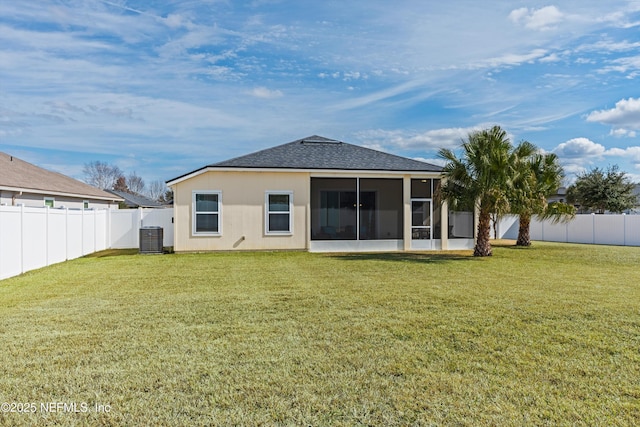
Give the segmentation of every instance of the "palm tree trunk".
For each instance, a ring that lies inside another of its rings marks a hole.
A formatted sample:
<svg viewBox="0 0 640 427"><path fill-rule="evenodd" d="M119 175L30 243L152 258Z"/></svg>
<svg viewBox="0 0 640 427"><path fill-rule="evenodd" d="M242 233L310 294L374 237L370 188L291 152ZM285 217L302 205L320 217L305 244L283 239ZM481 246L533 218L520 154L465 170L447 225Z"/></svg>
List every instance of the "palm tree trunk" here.
<svg viewBox="0 0 640 427"><path fill-rule="evenodd" d="M530 233L530 229L531 215L527 214L521 214L519 217L519 229L517 241L515 246L531 246Z"/></svg>
<svg viewBox="0 0 640 427"><path fill-rule="evenodd" d="M479 216L477 232L477 238L476 245L474 251L474 256L484 257L485 256L492 256L492 249L490 243L490 212L481 208Z"/></svg>

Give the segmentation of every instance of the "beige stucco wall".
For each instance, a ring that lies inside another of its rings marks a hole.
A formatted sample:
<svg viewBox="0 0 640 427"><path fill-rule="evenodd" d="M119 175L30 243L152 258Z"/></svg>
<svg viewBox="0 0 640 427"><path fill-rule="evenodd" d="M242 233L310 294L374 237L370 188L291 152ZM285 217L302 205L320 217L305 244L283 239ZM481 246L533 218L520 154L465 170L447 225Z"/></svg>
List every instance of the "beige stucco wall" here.
<svg viewBox="0 0 640 427"><path fill-rule="evenodd" d="M228 171L209 171L173 185L174 195L174 229L175 233L174 250L179 251L248 250L282 250L307 249L307 226L309 203L309 174L302 172L253 172L244 170L240 172ZM192 197L193 191L222 191L221 218L221 236L213 236L193 235L192 230L193 219ZM267 191L293 192L293 218L292 235L266 235L265 230L265 195Z"/></svg>

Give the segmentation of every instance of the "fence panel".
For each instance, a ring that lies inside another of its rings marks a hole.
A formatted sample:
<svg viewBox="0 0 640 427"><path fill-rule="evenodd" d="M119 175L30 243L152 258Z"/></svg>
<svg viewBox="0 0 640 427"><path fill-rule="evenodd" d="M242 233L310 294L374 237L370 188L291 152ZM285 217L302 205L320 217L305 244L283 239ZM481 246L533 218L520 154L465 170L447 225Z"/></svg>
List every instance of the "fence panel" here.
<svg viewBox="0 0 640 427"><path fill-rule="evenodd" d="M640 215L625 215L625 245L636 246L640 246Z"/></svg>
<svg viewBox="0 0 640 427"><path fill-rule="evenodd" d="M83 238L82 233L83 227L82 218L83 212L80 210L67 210L67 235L66 252L67 250L66 259L74 259L83 256Z"/></svg>
<svg viewBox="0 0 640 427"><path fill-rule="evenodd" d="M22 224L22 270L27 271L43 267L47 265L47 245L43 243L47 237L47 208L37 208L23 207Z"/></svg>
<svg viewBox="0 0 640 427"><path fill-rule="evenodd" d="M140 210L134 209L124 209L122 210L114 210L110 212L111 216L111 248L117 249L134 248L138 247L140 220Z"/></svg>
<svg viewBox="0 0 640 427"><path fill-rule="evenodd" d="M544 222L543 224L542 237L544 241L559 242L567 242L567 233L566 224L560 224L562 223L555 224L551 222Z"/></svg>
<svg viewBox="0 0 640 427"><path fill-rule="evenodd" d="M109 248L108 243L108 235L109 231L108 216L109 210L94 210L95 225L94 242L96 251L104 250Z"/></svg>
<svg viewBox="0 0 640 427"><path fill-rule="evenodd" d="M625 230L624 223L626 215L594 215L594 242L598 244L615 245L625 245Z"/></svg>
<svg viewBox="0 0 640 427"><path fill-rule="evenodd" d="M577 243L594 244L593 227L593 215L576 215L576 217L568 223L566 224L567 228L568 242Z"/></svg>
<svg viewBox="0 0 640 427"><path fill-rule="evenodd" d="M530 239L533 240L544 240L543 235L543 222L541 222L535 219L532 219L530 223ZM517 237L517 231L516 233L516 239Z"/></svg>
<svg viewBox="0 0 640 427"><path fill-rule="evenodd" d="M21 209L14 207L0 206L0 279L2 279L18 275L22 273L22 236Z"/></svg>
<svg viewBox="0 0 640 427"><path fill-rule="evenodd" d="M506 239L517 239L519 226L519 220L518 216L514 215L507 215L500 218L497 229L498 231L498 237Z"/></svg>
<svg viewBox="0 0 640 427"><path fill-rule="evenodd" d="M95 216L93 215L93 211L87 211L83 210L82 221L82 255L86 255L91 253L96 252L95 237ZM103 232L107 232L104 229Z"/></svg>
<svg viewBox="0 0 640 427"><path fill-rule="evenodd" d="M67 258L67 216L68 210L62 210L45 208L48 209L48 221L47 228L48 232L47 237L47 264L52 264L65 261Z"/></svg>

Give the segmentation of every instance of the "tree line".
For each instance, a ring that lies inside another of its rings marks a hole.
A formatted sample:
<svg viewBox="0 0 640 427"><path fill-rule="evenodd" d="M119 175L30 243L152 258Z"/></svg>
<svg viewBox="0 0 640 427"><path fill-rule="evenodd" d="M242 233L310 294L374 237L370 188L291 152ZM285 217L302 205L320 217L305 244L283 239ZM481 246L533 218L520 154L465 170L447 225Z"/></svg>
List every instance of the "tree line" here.
<svg viewBox="0 0 640 427"><path fill-rule="evenodd" d="M103 190L111 190L124 192L137 195L142 195L164 204L172 203L173 199L172 191L166 187L165 183L161 180L156 180L151 182L147 185L143 179L137 175L135 171L125 175L125 174L118 166L99 161L94 161L85 164L83 168L84 181L90 185L94 186Z"/></svg>
<svg viewBox="0 0 640 427"><path fill-rule="evenodd" d="M532 143L524 141L513 147L505 131L498 126L471 133L462 144L459 158L452 150L441 149L437 155L446 161L443 172L444 179L440 191L441 198L454 210L478 211L477 238L473 256L491 256L490 227L492 216L514 214L519 216L518 246L530 246L530 223L533 216L554 221L569 221L575 214L577 205L583 210L593 210L599 213L610 212L621 212L635 206L636 198L633 194L634 185L627 176L616 167L611 167L604 171L598 168L579 175L576 181L568 190L567 202L548 203L547 199L559 189L564 178L564 172L556 155L552 153L544 153Z"/></svg>

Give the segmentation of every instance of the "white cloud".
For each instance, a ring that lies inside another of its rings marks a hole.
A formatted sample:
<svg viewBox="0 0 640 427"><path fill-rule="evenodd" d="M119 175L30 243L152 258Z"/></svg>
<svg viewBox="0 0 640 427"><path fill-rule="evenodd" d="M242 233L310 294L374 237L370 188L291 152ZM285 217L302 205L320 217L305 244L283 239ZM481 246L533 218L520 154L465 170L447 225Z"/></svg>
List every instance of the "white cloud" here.
<svg viewBox="0 0 640 427"><path fill-rule="evenodd" d="M524 63L530 63L534 61L545 57L547 51L543 49L534 49L533 51L523 54L517 54L509 53L498 57L490 58L477 64L476 66L484 67L487 66L494 67L518 65Z"/></svg>
<svg viewBox="0 0 640 427"><path fill-rule="evenodd" d="M344 73L344 80L346 81L353 80L357 80L363 77L360 72L355 71L353 72L348 72Z"/></svg>
<svg viewBox="0 0 640 427"><path fill-rule="evenodd" d="M611 136L620 137L624 137L635 138L637 135L636 131L634 131L622 128L617 128L619 129L613 129L609 132Z"/></svg>
<svg viewBox="0 0 640 427"><path fill-rule="evenodd" d="M630 72L629 77L634 78L637 74L638 70L640 70L640 56L632 56L630 57L625 57L619 58L610 62L607 66L602 68L598 73L605 74L611 72L625 73Z"/></svg>
<svg viewBox="0 0 640 427"><path fill-rule="evenodd" d="M634 130L640 130L640 99L631 98L627 99L623 99L617 102L614 108L606 110L600 110L594 111L587 115L586 120L590 122L596 122L611 125L620 132L629 136L629 131Z"/></svg>
<svg viewBox="0 0 640 427"><path fill-rule="evenodd" d="M575 138L559 145L552 151L558 155L570 182L577 175L596 165L602 165L604 159L606 158L613 163L634 165L635 168L640 168L640 146L634 146L623 148L613 148L607 149L602 145L594 142L586 138Z"/></svg>
<svg viewBox="0 0 640 427"><path fill-rule="evenodd" d="M162 18L162 20L168 27L173 28L187 27L191 27L192 25L191 21L179 14L169 14L166 18Z"/></svg>
<svg viewBox="0 0 640 427"><path fill-rule="evenodd" d="M610 156L622 157L628 160L637 165L640 164L640 146L632 146L623 149L619 148L614 148L607 150L606 154Z"/></svg>
<svg viewBox="0 0 640 427"><path fill-rule="evenodd" d="M553 151L557 155L562 158L574 158L597 157L604 155L606 150L604 146L594 142L586 138L581 137L572 139L564 143L559 144Z"/></svg>
<svg viewBox="0 0 640 427"><path fill-rule="evenodd" d="M397 130L393 131L377 130L372 130L358 133L358 138L366 142L369 147L376 147L381 148L386 147L391 148L391 151L398 150L437 150L441 148L448 148L453 149L459 147L463 140L467 138L470 133L486 128L486 126L476 126L465 128L447 128L431 130L420 133L411 134L406 131Z"/></svg>
<svg viewBox="0 0 640 427"><path fill-rule="evenodd" d="M640 47L640 42L630 42L626 40L618 41L612 40L606 39L608 40L602 40L595 43L590 44L586 44L576 49L577 52L594 51L606 53L617 52L630 51L634 51Z"/></svg>
<svg viewBox="0 0 640 427"><path fill-rule="evenodd" d="M255 97L265 99L273 99L282 97L283 93L279 90L272 90L265 87L256 87L248 93Z"/></svg>
<svg viewBox="0 0 640 427"><path fill-rule="evenodd" d="M555 53L553 53L551 54L539 59L540 62L543 63L549 63L561 61L561 58Z"/></svg>
<svg viewBox="0 0 640 427"><path fill-rule="evenodd" d="M538 9L520 8L512 11L509 15L509 19L516 24L524 25L526 28L543 31L551 29L564 20L564 15L556 6L548 6Z"/></svg>

